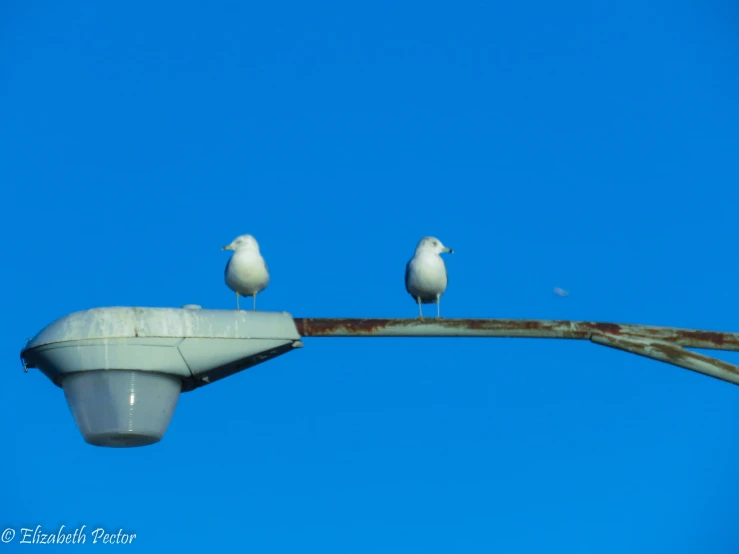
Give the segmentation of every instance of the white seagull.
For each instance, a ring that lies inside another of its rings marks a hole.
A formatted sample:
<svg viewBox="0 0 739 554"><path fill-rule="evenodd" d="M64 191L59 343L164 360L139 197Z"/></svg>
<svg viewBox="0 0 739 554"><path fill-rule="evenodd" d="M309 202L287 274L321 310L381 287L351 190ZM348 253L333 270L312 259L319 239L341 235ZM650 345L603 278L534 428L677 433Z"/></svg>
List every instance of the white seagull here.
<svg viewBox="0 0 739 554"><path fill-rule="evenodd" d="M405 284L407 292L417 301L420 313L419 318L423 320L422 304L437 303L437 319L440 319L440 299L446 289L448 282L448 274L444 260L440 256L441 252L455 253L452 249L445 246L435 237L428 236L421 239L416 248L413 258L407 263L405 275Z"/></svg>
<svg viewBox="0 0 739 554"><path fill-rule="evenodd" d="M225 284L236 293L237 310L240 310L239 301L239 296L253 296L253 310L256 310L256 300L257 294L265 289L269 283L270 278L267 266L260 252L259 246L255 238L248 234L244 234L236 238L229 244L221 249L234 251L225 269Z"/></svg>

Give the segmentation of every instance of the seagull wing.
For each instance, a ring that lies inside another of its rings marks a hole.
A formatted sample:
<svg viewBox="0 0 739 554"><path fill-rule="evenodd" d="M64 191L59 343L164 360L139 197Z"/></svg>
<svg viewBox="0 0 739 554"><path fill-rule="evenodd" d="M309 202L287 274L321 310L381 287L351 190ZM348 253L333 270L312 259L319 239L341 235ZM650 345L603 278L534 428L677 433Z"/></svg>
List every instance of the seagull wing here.
<svg viewBox="0 0 739 554"><path fill-rule="evenodd" d="M405 275L405 286L408 293L410 294L409 285L410 271L412 259L410 260L409 260L406 266Z"/></svg>

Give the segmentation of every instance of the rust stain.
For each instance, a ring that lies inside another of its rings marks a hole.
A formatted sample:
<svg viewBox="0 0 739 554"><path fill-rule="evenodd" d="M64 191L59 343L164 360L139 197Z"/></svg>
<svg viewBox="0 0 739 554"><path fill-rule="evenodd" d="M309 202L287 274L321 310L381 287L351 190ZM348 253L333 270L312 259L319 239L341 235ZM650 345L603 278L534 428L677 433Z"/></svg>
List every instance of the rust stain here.
<svg viewBox="0 0 739 554"><path fill-rule="evenodd" d="M595 330L603 333L610 334L620 335L622 332L622 325L612 323L594 322L589 325Z"/></svg>
<svg viewBox="0 0 739 554"><path fill-rule="evenodd" d="M438 323L442 323L444 327L458 329L484 330L490 328L490 320L476 319L467 319L463 320L457 319L451 320L430 320L433 322ZM425 323L419 321L420 324Z"/></svg>
<svg viewBox="0 0 739 554"><path fill-rule="evenodd" d="M678 338L680 339L697 340L703 342L708 342L721 347L725 342L725 337L722 333L703 331L690 331L678 333Z"/></svg>
<svg viewBox="0 0 739 554"><path fill-rule="evenodd" d="M309 318L296 318L295 320L298 331L301 336L318 336L326 334L332 334L340 331L345 333L360 334L370 334L386 327L391 323L396 323L405 321L407 320L377 319L355 319L347 318L341 319L317 318L313 319Z"/></svg>
<svg viewBox="0 0 739 554"><path fill-rule="evenodd" d="M707 331L684 329L672 329L668 328L662 329L657 328L645 329L638 329L639 334L652 337L656 337L660 340L695 348L701 348L725 350L734 350L739 349L739 335L732 333Z"/></svg>

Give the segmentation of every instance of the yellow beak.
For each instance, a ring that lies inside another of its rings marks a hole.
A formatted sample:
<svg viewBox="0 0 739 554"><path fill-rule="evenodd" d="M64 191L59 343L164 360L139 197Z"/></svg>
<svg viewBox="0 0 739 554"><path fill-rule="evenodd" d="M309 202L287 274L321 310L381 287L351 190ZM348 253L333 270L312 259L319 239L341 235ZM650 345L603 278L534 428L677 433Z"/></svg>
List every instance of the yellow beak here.
<svg viewBox="0 0 739 554"><path fill-rule="evenodd" d="M224 246L222 249L223 250L233 250L233 246L229 244L229 245Z"/></svg>

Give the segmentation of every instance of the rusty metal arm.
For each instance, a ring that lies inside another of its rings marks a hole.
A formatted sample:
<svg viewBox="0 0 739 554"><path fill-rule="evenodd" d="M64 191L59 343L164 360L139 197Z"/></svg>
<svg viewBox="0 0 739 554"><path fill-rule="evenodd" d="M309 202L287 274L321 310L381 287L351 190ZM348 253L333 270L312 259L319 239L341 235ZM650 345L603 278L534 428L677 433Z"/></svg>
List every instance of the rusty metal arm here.
<svg viewBox="0 0 739 554"><path fill-rule="evenodd" d="M653 359L687 369L728 382L739 385L739 366L691 351L685 348L739 351L739 333L717 332L667 327L582 321L552 320L490 319L398 319L294 318L300 336L306 337L482 337L515 338L542 338L588 340L595 343Z"/></svg>

